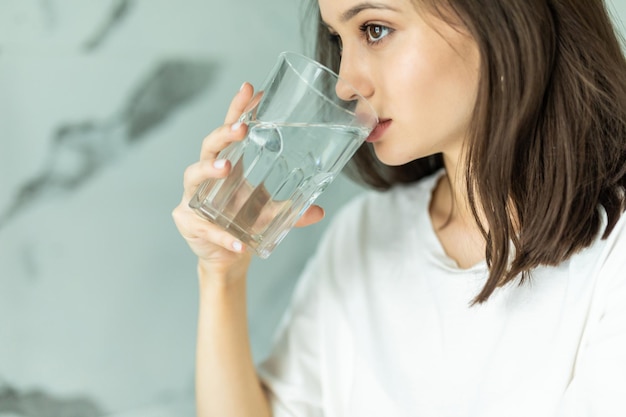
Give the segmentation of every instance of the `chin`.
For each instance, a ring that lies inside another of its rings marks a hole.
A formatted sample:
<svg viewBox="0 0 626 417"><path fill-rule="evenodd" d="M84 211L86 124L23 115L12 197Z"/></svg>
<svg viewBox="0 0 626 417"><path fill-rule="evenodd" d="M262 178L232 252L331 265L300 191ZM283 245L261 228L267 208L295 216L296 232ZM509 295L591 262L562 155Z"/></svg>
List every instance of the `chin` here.
<svg viewBox="0 0 626 417"><path fill-rule="evenodd" d="M413 157L407 153L397 149L393 149L393 147L386 147L384 143L375 143L373 147L376 156L379 161L384 164L388 166L398 166L406 164L418 158L419 157Z"/></svg>

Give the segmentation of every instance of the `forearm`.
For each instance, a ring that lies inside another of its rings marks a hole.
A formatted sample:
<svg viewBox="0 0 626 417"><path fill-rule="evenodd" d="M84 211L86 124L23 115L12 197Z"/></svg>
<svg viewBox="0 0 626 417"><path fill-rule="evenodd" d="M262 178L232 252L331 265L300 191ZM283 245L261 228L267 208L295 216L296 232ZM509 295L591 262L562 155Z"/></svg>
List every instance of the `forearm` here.
<svg viewBox="0 0 626 417"><path fill-rule="evenodd" d="M256 373L250 347L247 324L246 293L245 278L237 279L206 279L207 272L199 268L200 282L200 301L196 361L196 391L197 411L198 417L249 417L271 417L268 402Z"/></svg>

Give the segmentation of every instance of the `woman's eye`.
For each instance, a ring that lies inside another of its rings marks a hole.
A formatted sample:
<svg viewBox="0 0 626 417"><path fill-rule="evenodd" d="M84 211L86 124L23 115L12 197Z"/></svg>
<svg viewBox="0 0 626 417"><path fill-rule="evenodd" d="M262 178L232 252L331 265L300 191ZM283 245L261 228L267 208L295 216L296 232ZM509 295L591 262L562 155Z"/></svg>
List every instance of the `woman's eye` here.
<svg viewBox="0 0 626 417"><path fill-rule="evenodd" d="M385 37L391 33L391 29L385 26L377 24L366 24L361 27L362 32L365 34L367 42L373 44L381 41Z"/></svg>

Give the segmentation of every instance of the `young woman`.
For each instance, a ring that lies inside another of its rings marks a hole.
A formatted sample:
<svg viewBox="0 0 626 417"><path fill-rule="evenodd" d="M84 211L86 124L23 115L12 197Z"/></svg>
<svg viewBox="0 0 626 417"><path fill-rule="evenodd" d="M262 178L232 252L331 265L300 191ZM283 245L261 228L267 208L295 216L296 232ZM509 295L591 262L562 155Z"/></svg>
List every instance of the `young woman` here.
<svg viewBox="0 0 626 417"><path fill-rule="evenodd" d="M354 158L355 174L378 190L360 196L337 215L302 276L270 357L257 371L252 363L246 325L245 285L250 256L236 239L192 213L187 205L196 187L206 178L227 176L231 165L215 157L226 144L244 137L246 127L235 123L253 92L246 83L232 102L224 125L209 135L203 143L200 161L186 170L184 197L173 213L178 228L199 258L200 300L197 367L198 414L206 416L626 416L626 176L626 61L603 0L319 0L318 57L356 87L377 110L381 124ZM322 218L322 208L312 207L300 221L302 226Z"/></svg>

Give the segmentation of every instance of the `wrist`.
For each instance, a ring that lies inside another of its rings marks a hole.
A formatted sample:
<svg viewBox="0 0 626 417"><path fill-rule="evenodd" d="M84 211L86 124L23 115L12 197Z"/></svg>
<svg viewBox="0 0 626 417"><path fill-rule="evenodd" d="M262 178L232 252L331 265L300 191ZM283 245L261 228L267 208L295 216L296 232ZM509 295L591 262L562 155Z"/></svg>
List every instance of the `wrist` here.
<svg viewBox="0 0 626 417"><path fill-rule="evenodd" d="M198 260L197 271L201 291L207 289L227 289L233 286L237 286L245 281L251 257L249 255L245 255L236 262L228 263L218 263L201 259Z"/></svg>

